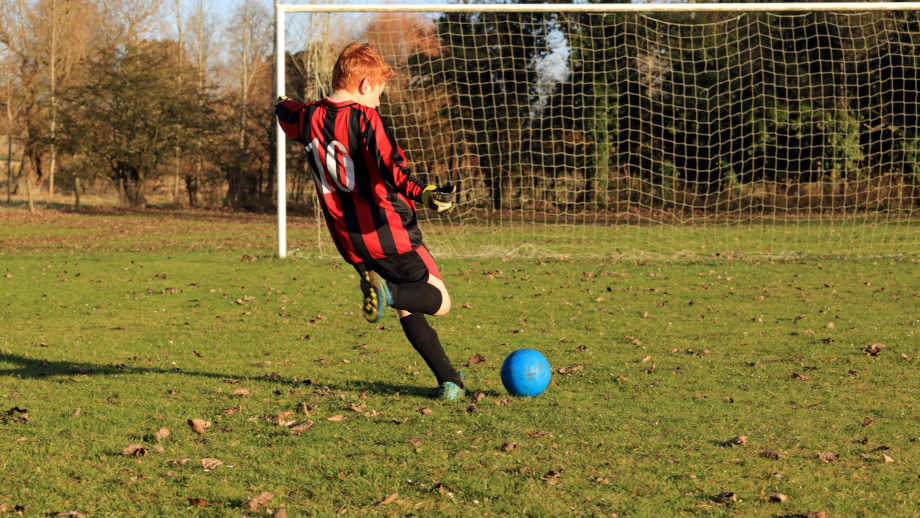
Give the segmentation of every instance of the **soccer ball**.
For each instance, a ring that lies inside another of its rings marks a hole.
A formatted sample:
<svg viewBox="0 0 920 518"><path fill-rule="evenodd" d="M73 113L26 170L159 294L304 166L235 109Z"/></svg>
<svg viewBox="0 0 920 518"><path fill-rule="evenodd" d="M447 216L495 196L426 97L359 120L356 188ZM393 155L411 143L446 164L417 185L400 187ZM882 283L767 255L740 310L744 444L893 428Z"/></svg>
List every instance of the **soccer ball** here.
<svg viewBox="0 0 920 518"><path fill-rule="evenodd" d="M542 393L547 387L550 381L551 369L549 362L539 351L524 348L517 350L508 355L503 362L500 373L503 386L513 395L527 397L533 397Z"/></svg>

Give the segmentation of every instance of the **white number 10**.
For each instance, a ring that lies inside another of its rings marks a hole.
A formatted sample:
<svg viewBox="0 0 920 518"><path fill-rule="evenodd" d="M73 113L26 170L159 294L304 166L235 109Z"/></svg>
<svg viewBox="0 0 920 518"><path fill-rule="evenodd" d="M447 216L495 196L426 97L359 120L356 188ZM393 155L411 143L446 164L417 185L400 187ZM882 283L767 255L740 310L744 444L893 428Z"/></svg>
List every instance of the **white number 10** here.
<svg viewBox="0 0 920 518"><path fill-rule="evenodd" d="M354 163L343 144L335 140L329 143L326 148L325 168L320 155L320 140L316 137L306 148L312 155L321 180L322 190L324 195L333 191L327 181L327 174L342 192L352 192L355 187L355 176ZM338 165L338 155L343 157L345 172L344 178L340 173Z"/></svg>

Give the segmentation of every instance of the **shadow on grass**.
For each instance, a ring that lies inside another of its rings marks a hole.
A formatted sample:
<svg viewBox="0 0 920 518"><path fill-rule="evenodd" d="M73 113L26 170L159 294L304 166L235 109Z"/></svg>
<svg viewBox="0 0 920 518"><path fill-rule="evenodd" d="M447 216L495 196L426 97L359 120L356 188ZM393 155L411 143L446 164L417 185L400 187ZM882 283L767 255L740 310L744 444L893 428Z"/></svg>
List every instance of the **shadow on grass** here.
<svg viewBox="0 0 920 518"><path fill-rule="evenodd" d="M253 377L238 376L228 373L222 373L195 371L176 368L168 369L153 367L133 367L122 364L113 364L105 365L82 362L52 361L42 360L5 353L0 353L0 362L18 366L13 368L0 369L0 376L17 376L23 378L39 379L80 375L106 376L144 374L174 374L180 376L192 376L224 380L238 379L249 381L262 381L278 384L312 388L324 392L334 392L351 391L382 395L404 395L425 398L435 397L437 387L432 387L375 381L353 381L341 383L328 383L316 380L299 381L266 375ZM498 397L500 393L491 390L482 392L489 397ZM468 386L469 391L476 390Z"/></svg>
<svg viewBox="0 0 920 518"><path fill-rule="evenodd" d="M165 369L153 367L130 367L123 364L104 365L81 362L51 361L41 360L5 353L0 353L0 363L9 363L19 366L15 368L0 369L0 376L16 376L37 379L59 376L88 375L114 375L158 373L163 374L176 374L221 379L235 378L229 374L183 370L178 368L170 369Z"/></svg>
<svg viewBox="0 0 920 518"><path fill-rule="evenodd" d="M373 393L383 395L408 395L422 397L435 397L437 392L437 387L414 386L375 381L376 382L351 381L336 387L330 387L330 390L352 390L350 391ZM493 390L482 390L483 394L487 397L493 398L502 395L498 392ZM466 387L468 394L471 394L478 389L471 387Z"/></svg>

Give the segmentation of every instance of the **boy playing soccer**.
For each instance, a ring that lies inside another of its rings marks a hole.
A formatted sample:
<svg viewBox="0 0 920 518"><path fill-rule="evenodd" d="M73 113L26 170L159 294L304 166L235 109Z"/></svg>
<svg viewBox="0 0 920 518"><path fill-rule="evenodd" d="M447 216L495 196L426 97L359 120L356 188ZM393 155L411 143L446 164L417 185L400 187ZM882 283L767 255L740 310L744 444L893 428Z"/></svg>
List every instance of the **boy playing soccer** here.
<svg viewBox="0 0 920 518"><path fill-rule="evenodd" d="M352 43L341 52L333 70L333 93L323 100L304 104L282 96L275 102L275 111L282 129L289 138L305 145L323 213L330 233L340 253L360 273L364 317L371 322L377 322L387 305L395 308L406 336L434 373L439 384L438 397L449 401L465 395L462 379L450 362L435 331L428 323L425 315L444 315L450 310L450 299L438 269L423 242L416 215L415 202L419 202L440 214L448 214L454 209L452 185L441 187L428 184L410 174L405 157L392 132L376 110L386 83L395 73L369 44Z"/></svg>

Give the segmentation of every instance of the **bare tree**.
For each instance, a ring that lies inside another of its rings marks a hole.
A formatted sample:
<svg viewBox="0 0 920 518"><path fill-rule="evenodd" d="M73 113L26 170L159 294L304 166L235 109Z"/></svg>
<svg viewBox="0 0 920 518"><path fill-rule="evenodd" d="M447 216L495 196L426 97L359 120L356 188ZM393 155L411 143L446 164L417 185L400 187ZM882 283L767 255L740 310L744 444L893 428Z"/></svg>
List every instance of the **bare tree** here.
<svg viewBox="0 0 920 518"><path fill-rule="evenodd" d="M236 132L234 156L227 168L228 189L226 203L229 207L239 208L255 203L254 198L260 194L260 178L252 166L255 154L251 147L254 143L251 134L259 129L249 128L254 118L250 113L259 112L258 119L263 120L268 115L265 107L270 106L270 99L255 100L254 94L259 84L267 78L271 71L271 46L273 42L272 33L273 27L269 9L264 3L251 0L244 0L230 28L231 42L236 58L238 91L234 93L238 97L236 119Z"/></svg>

